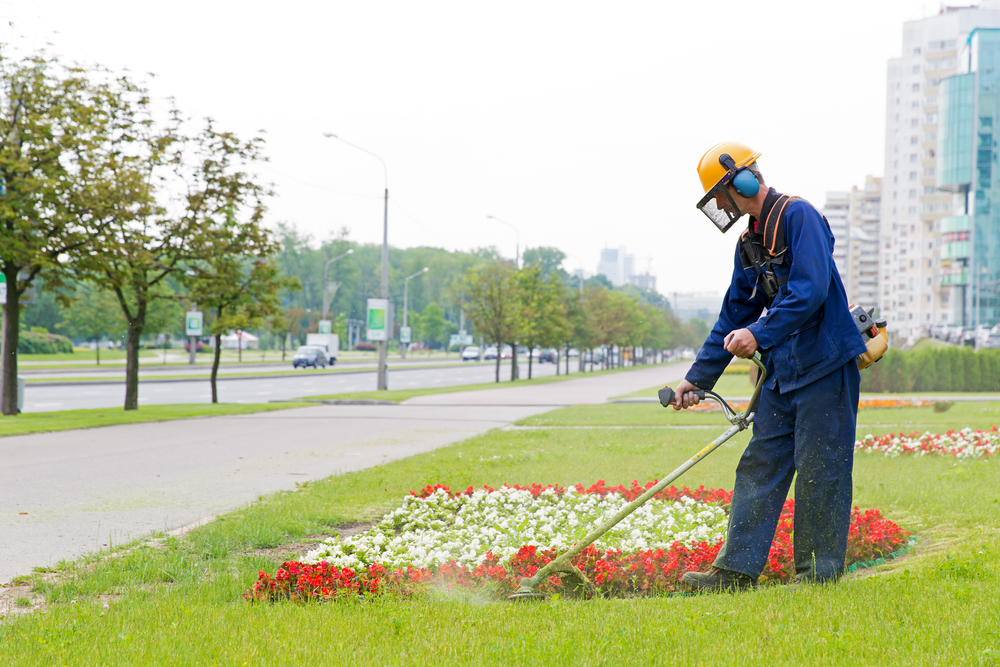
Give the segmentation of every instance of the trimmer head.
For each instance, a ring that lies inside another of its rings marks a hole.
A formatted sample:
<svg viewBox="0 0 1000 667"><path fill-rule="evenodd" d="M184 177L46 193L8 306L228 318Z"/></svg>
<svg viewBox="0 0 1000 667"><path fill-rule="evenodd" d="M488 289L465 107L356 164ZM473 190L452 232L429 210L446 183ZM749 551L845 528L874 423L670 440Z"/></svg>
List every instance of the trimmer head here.
<svg viewBox="0 0 1000 667"><path fill-rule="evenodd" d="M540 602L545 600L546 596L543 594L534 592L530 589L522 588L506 598L510 601L525 602Z"/></svg>

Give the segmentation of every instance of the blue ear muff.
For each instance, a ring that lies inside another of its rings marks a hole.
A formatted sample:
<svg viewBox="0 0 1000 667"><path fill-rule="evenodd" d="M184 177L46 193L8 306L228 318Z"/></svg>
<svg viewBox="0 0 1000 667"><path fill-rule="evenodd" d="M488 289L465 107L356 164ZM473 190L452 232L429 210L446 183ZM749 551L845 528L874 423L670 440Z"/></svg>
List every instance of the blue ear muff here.
<svg viewBox="0 0 1000 667"><path fill-rule="evenodd" d="M733 178L731 182L737 193L746 198L752 198L758 194L760 186L755 174L745 168L738 171Z"/></svg>

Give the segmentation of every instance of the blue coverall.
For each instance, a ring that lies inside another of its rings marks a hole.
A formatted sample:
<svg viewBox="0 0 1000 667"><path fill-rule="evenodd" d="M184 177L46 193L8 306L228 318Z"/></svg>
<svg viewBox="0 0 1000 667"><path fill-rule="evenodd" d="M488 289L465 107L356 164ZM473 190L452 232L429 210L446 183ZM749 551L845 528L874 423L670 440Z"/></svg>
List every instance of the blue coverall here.
<svg viewBox="0 0 1000 667"><path fill-rule="evenodd" d="M797 578L818 581L837 579L844 571L852 497L852 471L860 377L855 358L867 348L850 314L845 289L832 257L834 238L826 221L806 200L793 199L785 209L783 228L787 248L780 264L772 264L777 279L786 279L769 306L762 287L753 292L759 275L754 268L744 268L737 246L733 277L718 319L685 379L700 389L711 389L733 357L723 346L726 334L746 327L755 337L764 360L768 378L762 391L750 441L738 465L726 541L715 562L715 567L742 573L756 580L765 566L784 500L795 474L794 558ZM766 197L760 218L764 221L779 195L772 187ZM755 219L751 218L749 230L755 235Z"/></svg>

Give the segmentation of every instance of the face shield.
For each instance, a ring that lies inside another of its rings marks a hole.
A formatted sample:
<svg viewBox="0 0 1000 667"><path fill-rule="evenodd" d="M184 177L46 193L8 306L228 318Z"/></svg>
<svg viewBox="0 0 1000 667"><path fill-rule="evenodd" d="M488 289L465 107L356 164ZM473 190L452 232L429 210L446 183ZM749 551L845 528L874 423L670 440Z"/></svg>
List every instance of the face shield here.
<svg viewBox="0 0 1000 667"><path fill-rule="evenodd" d="M696 207L705 214L721 232L725 233L742 215L737 205L730 194L727 186L729 179L728 175L708 191L698 203Z"/></svg>

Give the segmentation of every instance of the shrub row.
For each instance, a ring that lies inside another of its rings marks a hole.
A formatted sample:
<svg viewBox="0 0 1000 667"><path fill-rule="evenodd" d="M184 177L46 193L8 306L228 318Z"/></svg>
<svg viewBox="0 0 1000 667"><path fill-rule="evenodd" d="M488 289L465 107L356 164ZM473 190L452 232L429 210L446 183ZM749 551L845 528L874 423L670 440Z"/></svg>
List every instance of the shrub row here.
<svg viewBox="0 0 1000 667"><path fill-rule="evenodd" d="M983 392L1000 391L1000 351L986 350L976 353L967 348L935 349L912 353L889 350L881 360L861 373L861 390L870 392L957 391Z"/></svg>
<svg viewBox="0 0 1000 667"><path fill-rule="evenodd" d="M68 337L56 334L27 331L22 331L19 336L18 345L18 354L42 354L73 353L73 345Z"/></svg>

